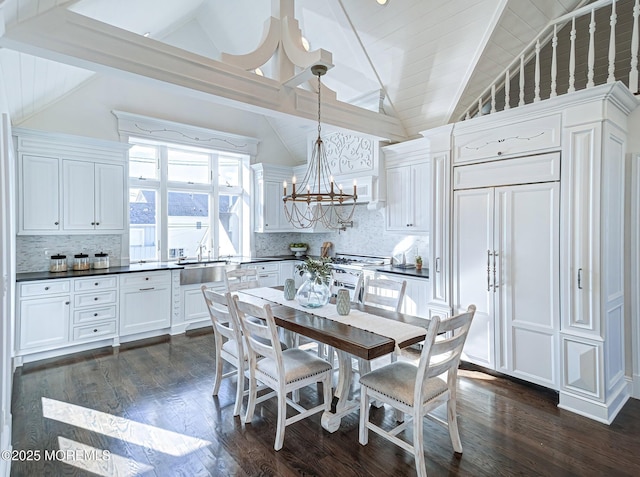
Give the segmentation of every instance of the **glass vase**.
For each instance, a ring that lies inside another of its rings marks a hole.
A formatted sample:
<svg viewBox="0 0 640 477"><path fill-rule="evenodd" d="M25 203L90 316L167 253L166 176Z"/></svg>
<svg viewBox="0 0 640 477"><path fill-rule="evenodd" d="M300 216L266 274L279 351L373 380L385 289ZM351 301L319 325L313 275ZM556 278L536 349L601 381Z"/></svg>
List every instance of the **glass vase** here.
<svg viewBox="0 0 640 477"><path fill-rule="evenodd" d="M331 294L328 284L323 281L318 279L314 276L307 274L305 282L301 285L296 294L296 299L301 306L309 308L319 308L326 305L329 301Z"/></svg>

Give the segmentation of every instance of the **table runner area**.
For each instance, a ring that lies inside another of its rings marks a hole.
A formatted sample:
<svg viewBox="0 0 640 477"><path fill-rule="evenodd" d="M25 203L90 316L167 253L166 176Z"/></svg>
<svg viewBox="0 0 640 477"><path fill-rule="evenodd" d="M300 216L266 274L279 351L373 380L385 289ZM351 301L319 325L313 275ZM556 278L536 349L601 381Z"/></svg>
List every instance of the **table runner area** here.
<svg viewBox="0 0 640 477"><path fill-rule="evenodd" d="M295 300L285 300L283 291L267 287L260 287L238 291L238 295L243 293L307 313L359 328L394 340L396 351L400 351L398 344L412 338L425 336L427 329L418 326L392 320L358 310L352 309L347 317L338 314L335 305L329 304L319 308L307 308L302 306Z"/></svg>

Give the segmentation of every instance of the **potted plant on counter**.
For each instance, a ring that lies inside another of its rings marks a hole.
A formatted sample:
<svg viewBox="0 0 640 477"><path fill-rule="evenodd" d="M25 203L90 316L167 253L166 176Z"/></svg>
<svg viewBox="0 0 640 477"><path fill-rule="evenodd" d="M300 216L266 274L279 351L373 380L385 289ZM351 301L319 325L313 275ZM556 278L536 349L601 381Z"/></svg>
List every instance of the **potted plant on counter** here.
<svg viewBox="0 0 640 477"><path fill-rule="evenodd" d="M324 258L315 259L309 257L301 264L295 266L300 274L305 276L305 281L300 287L296 295L296 299L300 305L310 308L318 308L327 304L331 294L329 284L331 273L331 258Z"/></svg>
<svg viewBox="0 0 640 477"><path fill-rule="evenodd" d="M415 258L416 270L421 270L422 268L423 263L422 258L421 256L417 255Z"/></svg>

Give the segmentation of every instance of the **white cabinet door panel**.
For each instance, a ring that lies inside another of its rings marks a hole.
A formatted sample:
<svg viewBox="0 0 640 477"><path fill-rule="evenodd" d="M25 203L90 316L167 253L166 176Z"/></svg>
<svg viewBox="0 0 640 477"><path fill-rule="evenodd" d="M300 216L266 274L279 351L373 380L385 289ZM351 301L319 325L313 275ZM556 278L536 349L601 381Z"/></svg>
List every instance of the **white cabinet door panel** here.
<svg viewBox="0 0 640 477"><path fill-rule="evenodd" d="M70 296L64 296L39 299L25 300L20 301L19 346L21 350L33 348L55 348L68 342L70 311Z"/></svg>
<svg viewBox="0 0 640 477"><path fill-rule="evenodd" d="M93 230L95 225L94 210L94 164L89 162L63 160L63 196L64 224L63 226L65 230Z"/></svg>
<svg viewBox="0 0 640 477"><path fill-rule="evenodd" d="M147 289L127 289L121 290L120 303L120 334L123 336L131 334L168 328L171 323L171 291L169 287L150 287Z"/></svg>
<svg viewBox="0 0 640 477"><path fill-rule="evenodd" d="M108 230L120 230L124 229L124 196L123 191L125 190L124 177L124 168L120 165L103 164L97 163L95 166L95 215L96 229L105 231Z"/></svg>
<svg viewBox="0 0 640 477"><path fill-rule="evenodd" d="M55 158L38 156L24 155L21 162L21 182L19 188L19 192L22 204L22 230L26 232L39 231L56 231L61 229L60 218L59 183L59 160Z"/></svg>
<svg viewBox="0 0 640 477"><path fill-rule="evenodd" d="M493 189L476 189L478 190L456 191L454 198L454 313L463 312L471 304L475 304L477 309L464 349L464 359L480 365L494 368L493 338L494 334L494 313L493 296L491 288L492 273L492 248L494 193Z"/></svg>

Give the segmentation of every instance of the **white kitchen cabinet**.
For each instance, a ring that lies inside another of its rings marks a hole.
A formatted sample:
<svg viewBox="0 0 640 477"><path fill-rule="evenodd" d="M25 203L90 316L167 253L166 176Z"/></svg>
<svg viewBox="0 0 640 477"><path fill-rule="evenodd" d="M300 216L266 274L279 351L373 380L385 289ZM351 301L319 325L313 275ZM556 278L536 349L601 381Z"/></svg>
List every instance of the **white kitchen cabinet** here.
<svg viewBox="0 0 640 477"><path fill-rule="evenodd" d="M394 273L388 273L368 270L364 270L364 278L368 277L373 278L383 278L399 282L406 281L405 293L400 312L421 317L428 318L429 314L429 279L425 278L416 278L409 275Z"/></svg>
<svg viewBox="0 0 640 477"><path fill-rule="evenodd" d="M557 345L559 328L559 184L555 182L456 191L454 197L454 312L459 313L470 304L475 304L477 309L464 350L464 359L556 390L559 382L559 350Z"/></svg>
<svg viewBox="0 0 640 477"><path fill-rule="evenodd" d="M64 212L63 229L68 230L86 230L119 231L124 229L124 167L120 165L67 160L63 160L63 204Z"/></svg>
<svg viewBox="0 0 640 477"><path fill-rule="evenodd" d="M17 339L18 355L24 354L23 350L29 352L53 349L67 344L69 340L69 324L71 309L71 280L44 280L27 282L19 284L17 294L19 298L17 328Z"/></svg>
<svg viewBox="0 0 640 477"><path fill-rule="evenodd" d="M227 291L223 282L210 282L205 284L187 285L181 286L182 294L182 315L184 323L194 323L201 322L207 325L211 325L209 312L201 289L202 285L218 293L224 294Z"/></svg>
<svg viewBox="0 0 640 477"><path fill-rule="evenodd" d="M21 158L19 170L19 183L18 192L20 199L21 209L19 213L19 231L30 233L48 231L57 231L61 229L60 196L59 192L60 182L60 162L58 158L24 154Z"/></svg>
<svg viewBox="0 0 640 477"><path fill-rule="evenodd" d="M387 174L386 229L390 231L401 231L409 233L417 233L428 232L429 228L430 206L430 196L429 192L431 185L430 177L431 169L429 161L416 164L388 167Z"/></svg>
<svg viewBox="0 0 640 477"><path fill-rule="evenodd" d="M92 341L117 337L118 301L118 278L114 275L107 275L73 280L74 295L73 300L73 319L70 336L73 343Z"/></svg>
<svg viewBox="0 0 640 477"><path fill-rule="evenodd" d="M16 137L19 176L18 183L18 234L74 234L123 232L125 225L125 203L127 191L125 181L125 161L129 144L16 128L13 131Z"/></svg>
<svg viewBox="0 0 640 477"><path fill-rule="evenodd" d="M290 260L288 261L284 261L280 262L279 267L279 282L278 284L283 286L286 279L295 279L295 274L296 272L295 265L298 261Z"/></svg>
<svg viewBox="0 0 640 477"><path fill-rule="evenodd" d="M291 188L292 169L288 167L278 166L266 164L255 164L251 166L255 177L253 181L254 187L253 201L254 209L254 231L262 233L273 232L289 232L295 229L286 219L282 197L283 195L283 181L287 181Z"/></svg>
<svg viewBox="0 0 640 477"><path fill-rule="evenodd" d="M120 275L120 337L144 332L154 332L170 327L171 323L171 272L165 271L145 272L124 274Z"/></svg>
<svg viewBox="0 0 640 477"><path fill-rule="evenodd" d="M280 266L279 262L266 262L264 263L243 265L243 267L257 269L258 279L261 287L273 287L281 285L280 272Z"/></svg>

